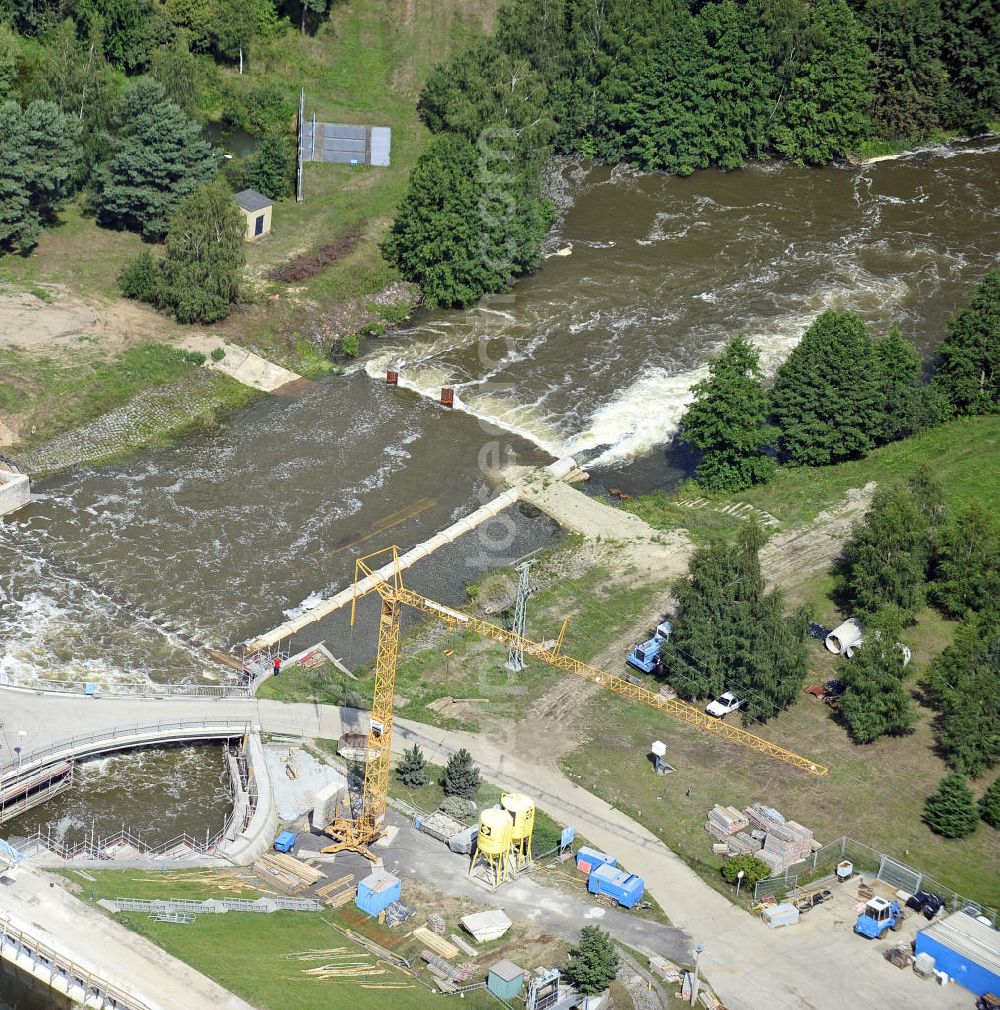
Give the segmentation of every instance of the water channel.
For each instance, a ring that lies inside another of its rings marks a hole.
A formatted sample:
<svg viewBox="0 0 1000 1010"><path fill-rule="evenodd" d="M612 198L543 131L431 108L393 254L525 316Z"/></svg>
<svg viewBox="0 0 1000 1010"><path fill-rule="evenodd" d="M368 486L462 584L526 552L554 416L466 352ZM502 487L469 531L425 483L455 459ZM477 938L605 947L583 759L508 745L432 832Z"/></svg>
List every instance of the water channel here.
<svg viewBox="0 0 1000 1010"><path fill-rule="evenodd" d="M1000 138L987 138L862 167L799 168L768 163L729 173L704 171L685 179L576 164L561 165L552 184L563 213L541 270L507 296L464 312L425 312L380 345L354 373L254 403L216 430L103 467L80 470L39 482L40 500L0 527L0 671L71 679L197 681L224 676L142 615L159 613L184 632L219 647L232 646L351 581L355 556L393 542L408 548L473 508L490 492L482 470L498 452L532 463L570 452L592 468L596 482L640 491L673 484L689 472L690 458L668 444L694 382L704 374L708 356L739 329L760 345L767 367L775 367L818 311L831 307L857 310L879 334L896 325L928 355L942 338L946 320L1000 253ZM409 581L444 602L461 602L464 585L486 569L507 563L558 535L549 519L518 511L416 567ZM316 626L299 645L321 640L353 666L371 655L370 620L351 633L343 615ZM157 808L140 801L129 814L93 795L83 808L36 812L33 821L104 815L109 822L150 823ZM186 801L214 828L220 811L207 798L215 786L195 775ZM456 385L460 409L448 413L435 404L441 385ZM403 387L389 390L381 381L387 364L402 363ZM123 610L93 588L103 583L139 606ZM95 581L86 585L57 562L72 561Z"/></svg>

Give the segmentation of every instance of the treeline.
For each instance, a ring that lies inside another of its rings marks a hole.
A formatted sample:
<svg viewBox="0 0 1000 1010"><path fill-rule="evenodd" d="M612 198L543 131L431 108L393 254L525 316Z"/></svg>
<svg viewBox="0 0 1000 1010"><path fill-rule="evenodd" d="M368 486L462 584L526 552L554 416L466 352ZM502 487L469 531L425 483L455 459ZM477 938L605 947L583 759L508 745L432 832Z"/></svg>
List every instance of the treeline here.
<svg viewBox="0 0 1000 1010"><path fill-rule="evenodd" d="M0 252L27 252L67 200L80 193L102 226L138 231L149 241L162 241L182 200L222 170L233 190L250 186L275 199L290 194L294 169L294 146L289 135L295 110L279 88L242 74L255 46L284 32L306 27L325 15L330 0L27 0L0 0L0 133ZM251 159L227 162L202 138L202 127L210 117L244 129L261 140Z"/></svg>
<svg viewBox="0 0 1000 1010"><path fill-rule="evenodd" d="M957 416L1000 413L1000 271L991 271L977 287L968 305L951 316L931 379L925 382L921 360L916 348L897 331L876 340L859 317L852 313L828 311L818 317L777 371L773 384L765 386L757 350L744 336L735 337L709 365L709 377L693 387L694 399L680 421L679 437L702 451L696 474L700 486L709 491L739 491L771 479L780 463L792 466L822 466L864 456L872 449Z"/></svg>
<svg viewBox="0 0 1000 1010"><path fill-rule="evenodd" d="M537 266L539 241L553 214L542 195L541 170L555 151L683 174L711 165L734 169L751 159L777 157L817 165L854 150L870 138L913 140L942 129L978 130L1000 109L1000 45L995 7L980 0L723 0L651 0L515 0L499 15L497 32L436 70L423 91L418 111L436 138L420 161L383 252L409 279L420 283L430 304L458 305L506 287L514 277Z"/></svg>

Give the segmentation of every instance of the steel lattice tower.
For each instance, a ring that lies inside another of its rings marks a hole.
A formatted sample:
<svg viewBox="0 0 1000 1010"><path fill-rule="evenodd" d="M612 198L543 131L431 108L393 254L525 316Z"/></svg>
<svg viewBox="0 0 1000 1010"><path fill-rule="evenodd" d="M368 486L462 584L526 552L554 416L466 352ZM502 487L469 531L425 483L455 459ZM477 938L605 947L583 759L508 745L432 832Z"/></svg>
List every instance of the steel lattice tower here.
<svg viewBox="0 0 1000 1010"><path fill-rule="evenodd" d="M512 633L523 638L525 631L526 604L529 593L529 573L534 561L528 560L516 566L519 576L514 617L511 629ZM519 672L525 668L523 651L519 645L509 648L507 667L510 671Z"/></svg>

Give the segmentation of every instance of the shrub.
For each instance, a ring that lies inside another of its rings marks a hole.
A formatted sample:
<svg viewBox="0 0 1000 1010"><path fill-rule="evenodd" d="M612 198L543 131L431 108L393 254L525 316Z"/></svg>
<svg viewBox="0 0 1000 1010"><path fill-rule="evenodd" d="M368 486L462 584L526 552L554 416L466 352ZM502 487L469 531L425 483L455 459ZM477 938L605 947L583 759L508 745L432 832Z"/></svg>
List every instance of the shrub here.
<svg viewBox="0 0 1000 1010"><path fill-rule="evenodd" d="M384 324L375 322L377 323L371 323L364 327L361 332L366 336L378 338L384 336L386 330Z"/></svg>
<svg viewBox="0 0 1000 1010"><path fill-rule="evenodd" d="M211 352L210 356L213 361L218 362L224 359L226 355L225 349L221 347L216 347Z"/></svg>
<svg viewBox="0 0 1000 1010"><path fill-rule="evenodd" d="M760 880L765 879L771 875L771 869L765 862L756 856L744 855L728 860L721 868L721 874L724 880L733 885L737 883L739 871L744 871L743 886L751 888Z"/></svg>
<svg viewBox="0 0 1000 1010"><path fill-rule="evenodd" d="M190 365L200 366L204 364L206 360L206 356L202 352L194 351L186 351L184 354L185 359Z"/></svg>
<svg viewBox="0 0 1000 1010"><path fill-rule="evenodd" d="M356 357L359 352L359 336L356 334L352 334L343 338L341 344L342 353L350 357Z"/></svg>
<svg viewBox="0 0 1000 1010"><path fill-rule="evenodd" d="M467 821L477 810L476 804L468 799L464 799L458 796L446 796L441 803L439 809L449 816L462 821Z"/></svg>
<svg viewBox="0 0 1000 1010"><path fill-rule="evenodd" d="M119 287L124 297L138 301L155 304L158 298L159 274L159 267L148 250L143 250L134 258L128 261L122 269L118 278Z"/></svg>

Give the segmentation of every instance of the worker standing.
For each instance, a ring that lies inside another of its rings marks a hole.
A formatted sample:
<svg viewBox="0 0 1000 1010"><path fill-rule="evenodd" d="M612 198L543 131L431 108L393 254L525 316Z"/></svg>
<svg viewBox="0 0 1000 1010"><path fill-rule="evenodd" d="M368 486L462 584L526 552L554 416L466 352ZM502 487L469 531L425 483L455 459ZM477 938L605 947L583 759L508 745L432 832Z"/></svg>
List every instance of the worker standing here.
<svg viewBox="0 0 1000 1010"><path fill-rule="evenodd" d="M279 676L281 671L281 659L280 655L275 655L273 663L273 673L274 677Z"/></svg>

